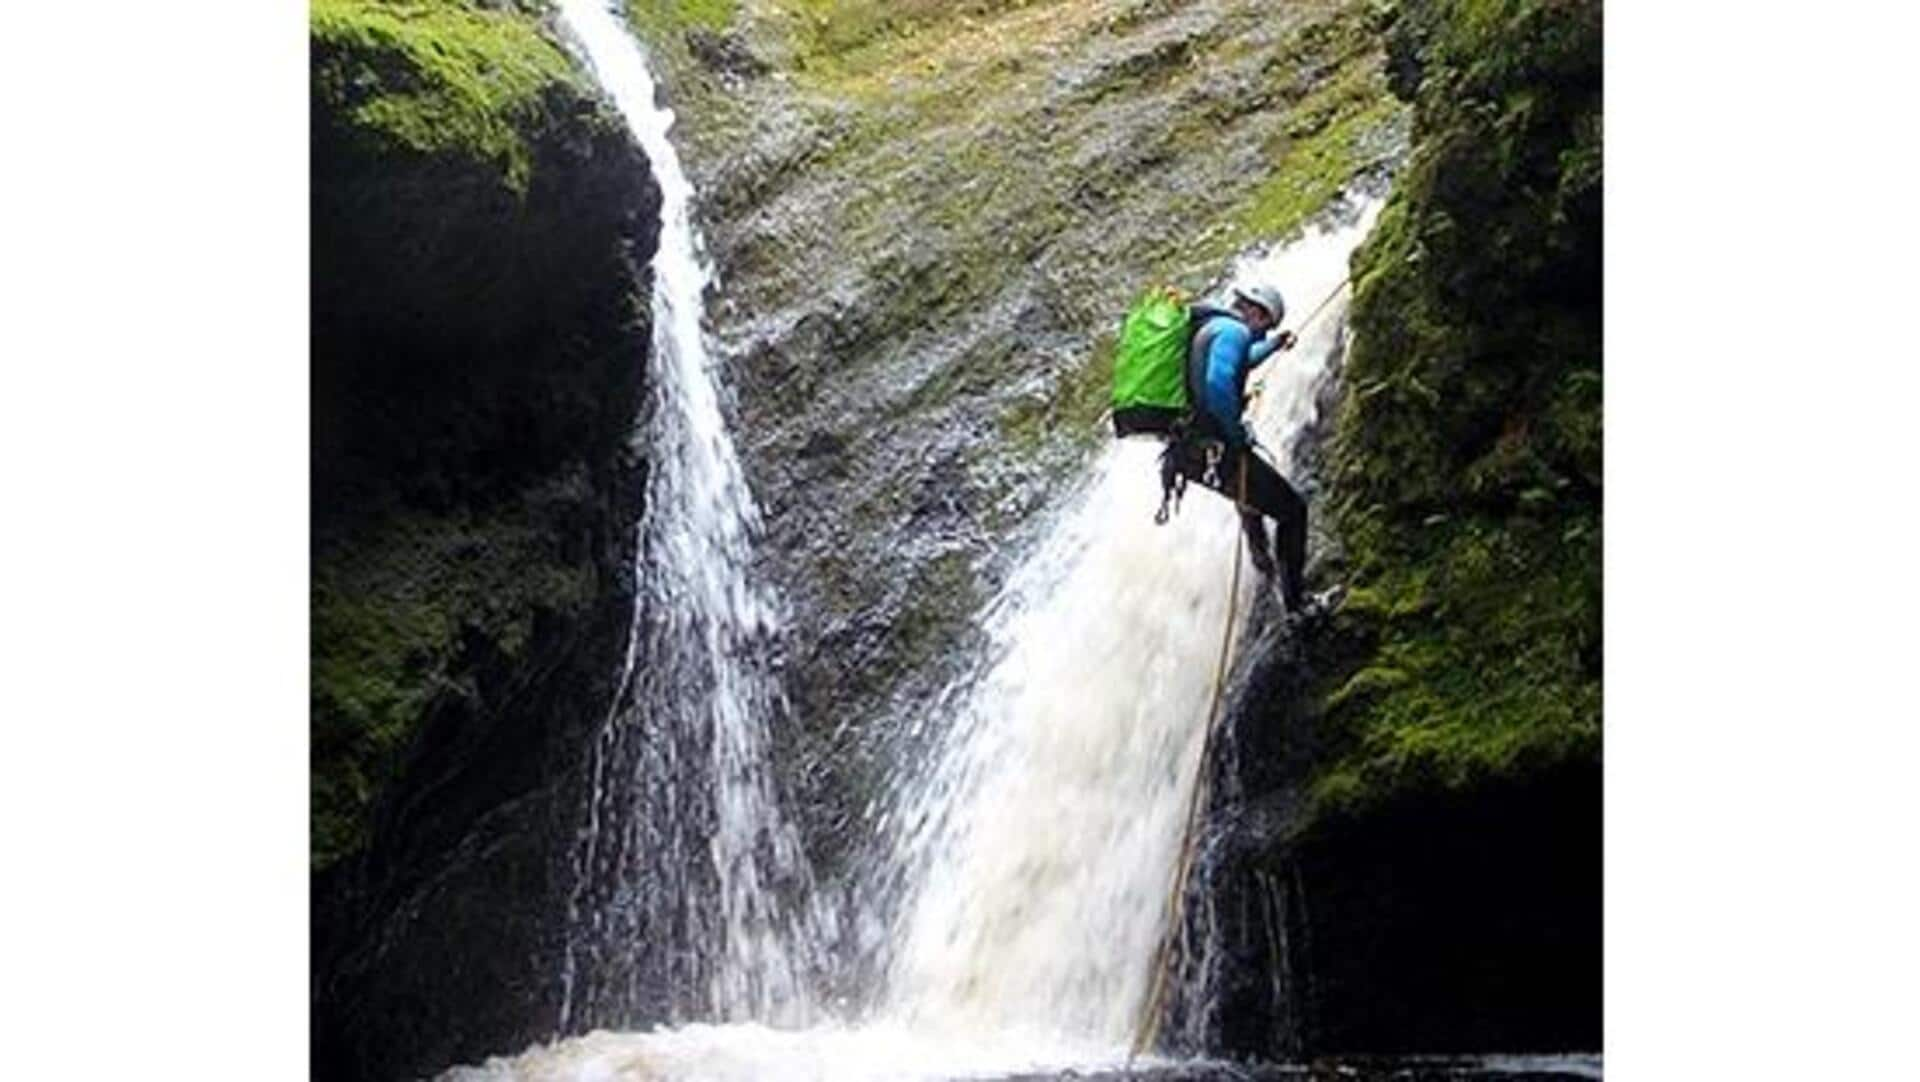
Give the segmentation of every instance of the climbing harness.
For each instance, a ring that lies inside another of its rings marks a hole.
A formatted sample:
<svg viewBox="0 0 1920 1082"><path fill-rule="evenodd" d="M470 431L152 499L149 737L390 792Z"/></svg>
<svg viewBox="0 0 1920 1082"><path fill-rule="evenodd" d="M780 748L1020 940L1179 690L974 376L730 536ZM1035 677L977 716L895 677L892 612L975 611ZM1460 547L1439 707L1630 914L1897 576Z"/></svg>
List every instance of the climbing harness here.
<svg viewBox="0 0 1920 1082"><path fill-rule="evenodd" d="M1193 863L1214 746L1237 613L1241 557L1245 544L1245 530L1237 530L1230 584L1228 610L1214 676L1202 750L1190 796L1177 866L1166 903L1167 921L1154 956L1150 989L1138 1018L1131 1056L1143 1054L1156 1043L1163 1014L1175 940L1182 932L1187 883ZM1349 283L1345 278L1326 295L1299 326L1302 333ZM1217 442L1207 448L1207 484L1218 488L1217 468L1223 451ZM1246 489L1250 465L1246 456L1240 461L1236 510L1247 512ZM1163 501L1155 523L1165 524L1168 492L1167 470L1174 444L1170 442L1162 457ZM1257 401L1265 379L1254 386L1250 399ZM1177 509L1179 493L1174 493L1173 502ZM1250 447L1239 453L1251 457Z"/></svg>
<svg viewBox="0 0 1920 1082"><path fill-rule="evenodd" d="M1196 440L1186 420L1173 422L1165 434L1165 445L1160 456L1162 499L1152 518L1156 525L1165 525L1179 510L1188 479L1179 468L1179 448ZM1225 447L1216 441L1207 441L1204 447L1206 468L1201 484L1219 491L1217 467ZM1344 279L1319 302L1300 325L1300 332L1304 332L1349 283ZM1249 406L1258 403L1264 388L1265 377L1253 384L1248 397Z"/></svg>

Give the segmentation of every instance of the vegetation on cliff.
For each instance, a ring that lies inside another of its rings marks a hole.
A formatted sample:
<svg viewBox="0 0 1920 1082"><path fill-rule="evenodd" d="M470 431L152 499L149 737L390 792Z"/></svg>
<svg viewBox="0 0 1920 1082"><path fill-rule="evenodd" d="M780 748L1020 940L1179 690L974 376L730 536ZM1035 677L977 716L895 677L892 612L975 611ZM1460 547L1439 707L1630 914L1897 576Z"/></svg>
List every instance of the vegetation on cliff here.
<svg viewBox="0 0 1920 1082"><path fill-rule="evenodd" d="M641 404L649 336L648 271L658 228L659 198L646 157L545 22L548 4L443 0L317 0L311 15L312 268L311 783L313 1074L340 1079L417 1077L546 1035L557 1007L558 946L587 748L614 695L633 607L633 558L645 476L631 440Z"/></svg>
<svg viewBox="0 0 1920 1082"><path fill-rule="evenodd" d="M1405 5L1390 35L1395 85L1414 102L1414 150L1373 235L1355 258L1354 339L1330 459L1331 514L1352 590L1322 651L1321 757L1314 784L1321 809L1355 807L1410 786L1456 788L1564 761L1598 758L1601 708L1601 4L1537 0L1422 0Z"/></svg>
<svg viewBox="0 0 1920 1082"><path fill-rule="evenodd" d="M311 90L316 102L345 114L350 130L374 152L381 149L468 157L497 167L510 188L523 191L532 164L529 133L551 123L550 110L586 95L588 83L529 12L513 5L484 6L452 0L313 0L309 11L313 65Z"/></svg>
<svg viewBox="0 0 1920 1082"><path fill-rule="evenodd" d="M426 722L491 716L526 683L526 671L602 599L624 525L611 520L611 473L636 409L644 314L634 302L635 245L651 235L653 198L645 161L531 7L416 0L316 0L311 12L313 461L312 698L313 865L325 867L366 844L372 809L417 750Z"/></svg>

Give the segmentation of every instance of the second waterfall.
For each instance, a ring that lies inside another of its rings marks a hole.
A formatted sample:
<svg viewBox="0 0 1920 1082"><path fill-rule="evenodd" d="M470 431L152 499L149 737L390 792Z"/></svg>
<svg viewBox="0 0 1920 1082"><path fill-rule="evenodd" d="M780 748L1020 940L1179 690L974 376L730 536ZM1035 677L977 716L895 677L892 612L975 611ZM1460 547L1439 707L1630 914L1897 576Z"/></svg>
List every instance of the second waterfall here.
<svg viewBox="0 0 1920 1082"><path fill-rule="evenodd" d="M564 0L561 17L651 161L662 195L659 248L653 263L651 405L647 425L648 486L636 568L639 587L619 695L596 743L574 874L560 1031L622 1025L636 1018L807 1021L811 1011L804 971L814 885L795 831L779 811L767 747L767 726L783 703L762 659L778 624L773 602L749 576L750 544L760 519L723 418L721 393L701 323L703 295L711 278L692 218L692 191L669 137L674 115L658 104L646 60L624 26L597 0Z"/></svg>

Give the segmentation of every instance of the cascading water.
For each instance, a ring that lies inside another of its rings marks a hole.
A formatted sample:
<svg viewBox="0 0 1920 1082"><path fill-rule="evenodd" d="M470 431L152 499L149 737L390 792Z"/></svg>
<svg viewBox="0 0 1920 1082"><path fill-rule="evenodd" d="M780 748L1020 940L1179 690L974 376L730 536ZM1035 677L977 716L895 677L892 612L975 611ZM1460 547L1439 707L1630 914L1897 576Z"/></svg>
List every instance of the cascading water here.
<svg viewBox="0 0 1920 1082"><path fill-rule="evenodd" d="M562 0L561 17L652 163L662 196L658 253L653 261L653 357L648 490L636 569L640 590L618 701L597 742L572 902L560 1031L653 1017L767 1020L799 1025L810 1011L801 961L809 937L805 922L786 915L784 901L810 904L817 895L795 831L779 814L767 753L766 727L781 705L777 686L759 660L776 628L775 611L747 574L758 514L727 431L700 320L709 275L691 216L691 188L668 136L674 115L656 104L653 83L638 45L600 0Z"/></svg>
<svg viewBox="0 0 1920 1082"><path fill-rule="evenodd" d="M915 890L903 913L886 1011L908 1027L1026 1044L1042 1061L1089 1062L1125 1055L1148 989L1204 737L1238 528L1230 503L1194 489L1168 527L1155 528L1158 443L1130 441L1111 446L1096 462L1085 490L994 604L986 620L995 658L986 674L955 695L955 715L932 767L899 790L900 855ZM1325 318L1309 328L1294 352L1271 359L1253 426L1288 473L1293 436L1313 419L1315 387L1334 348L1339 322ZM1345 279L1347 255L1370 226L1374 208L1367 205L1349 224L1236 266L1233 281L1281 283L1299 305L1311 304ZM1247 575L1237 610L1244 616L1254 584Z"/></svg>
<svg viewBox="0 0 1920 1082"><path fill-rule="evenodd" d="M774 611L745 575L757 515L724 427L698 316L707 276L689 216L689 194L638 46L596 0L562 0L563 16L652 160L663 192L663 226L656 264L652 462L640 565L643 601L629 649L629 690L599 740L574 902L562 1033L649 1017L679 1024L647 1033L595 1033L448 1074L450 1079L889 1079L969 1076L1122 1063L1149 986L1202 745L1238 524L1229 502L1195 490L1169 526L1155 527L1157 444L1131 441L1107 447L1032 555L981 617L992 648L906 731L906 743L937 749L899 777L880 824L893 859L864 893L889 917L882 992L862 1018L822 1019L808 992L825 915L793 830L779 815L763 730L779 704L773 681L753 663L755 643L774 633ZM1269 365L1254 428L1288 472L1291 438L1313 418L1314 389L1335 349L1338 318L1325 318ZM1367 205L1354 219L1237 266L1233 278L1279 284L1300 307L1334 289L1376 209Z"/></svg>

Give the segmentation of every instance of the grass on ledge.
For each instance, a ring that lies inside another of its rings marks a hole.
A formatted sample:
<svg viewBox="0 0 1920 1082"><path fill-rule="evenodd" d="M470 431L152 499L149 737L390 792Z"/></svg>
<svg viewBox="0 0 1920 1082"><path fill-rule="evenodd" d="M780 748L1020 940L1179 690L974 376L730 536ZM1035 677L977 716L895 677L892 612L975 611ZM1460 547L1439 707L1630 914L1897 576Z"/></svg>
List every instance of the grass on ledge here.
<svg viewBox="0 0 1920 1082"><path fill-rule="evenodd" d="M585 94L584 79L565 52L528 15L434 0L313 0L309 17L314 61L313 96L347 112L356 126L376 137L423 154L453 153L499 163L510 188L524 191L532 161L522 133L542 119L546 90L558 84Z"/></svg>

